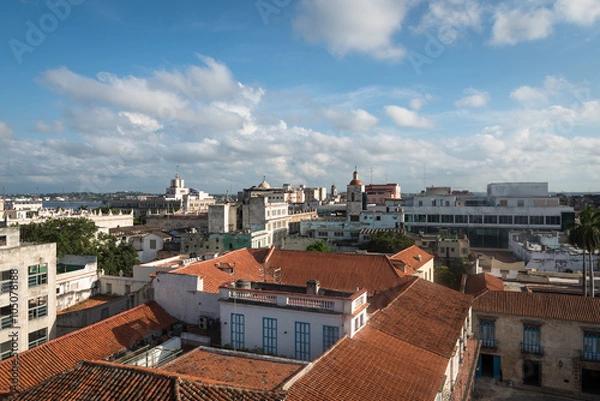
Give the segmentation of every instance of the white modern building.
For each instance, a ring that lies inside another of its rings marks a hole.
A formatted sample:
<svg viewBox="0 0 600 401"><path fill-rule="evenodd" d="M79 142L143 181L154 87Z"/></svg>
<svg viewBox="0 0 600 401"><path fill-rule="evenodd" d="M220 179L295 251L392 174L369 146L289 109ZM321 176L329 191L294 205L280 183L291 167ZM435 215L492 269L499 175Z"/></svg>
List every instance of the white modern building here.
<svg viewBox="0 0 600 401"><path fill-rule="evenodd" d="M54 337L56 314L56 244L21 244L19 227L0 228L0 320L0 358L5 359L12 356L13 351L21 352L45 342Z"/></svg>
<svg viewBox="0 0 600 401"><path fill-rule="evenodd" d="M233 284L220 287L220 299L221 344L236 349L259 350L263 353L288 357L300 360L310 361L322 354L345 335L351 338L367 323L367 293L365 289L351 293L320 288L318 280L308 280L306 287L239 280Z"/></svg>
<svg viewBox="0 0 600 401"><path fill-rule="evenodd" d="M548 183L488 183L487 196L475 196L469 193L452 191L450 187L431 187L404 202L404 224L407 231L415 233L436 233L440 228L447 229L452 234L467 234L471 247L500 248L509 248L509 231L517 229L548 230L559 230L574 221L574 210L570 207L560 206L558 197L548 194Z"/></svg>
<svg viewBox="0 0 600 401"><path fill-rule="evenodd" d="M509 240L509 247L512 253L524 262L526 269L535 269L536 271L568 273L572 272L581 271L583 266L583 251L561 241L560 232L540 232L516 231L510 233ZM595 253L592 257L594 272L599 270L599 255ZM588 256L586 253L586 267L589 262Z"/></svg>
<svg viewBox="0 0 600 401"><path fill-rule="evenodd" d="M57 262L56 289L56 310L61 311L67 308L85 300L96 294L99 289L99 274L97 266L97 258L94 256L85 256L65 255Z"/></svg>

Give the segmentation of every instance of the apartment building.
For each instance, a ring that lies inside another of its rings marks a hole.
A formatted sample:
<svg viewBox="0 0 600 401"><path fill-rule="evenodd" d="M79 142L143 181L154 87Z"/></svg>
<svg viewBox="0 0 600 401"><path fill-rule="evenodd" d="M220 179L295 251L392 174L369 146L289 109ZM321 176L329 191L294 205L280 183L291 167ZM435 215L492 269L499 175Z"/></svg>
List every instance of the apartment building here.
<svg viewBox="0 0 600 401"><path fill-rule="evenodd" d="M54 337L55 333L56 305L56 244L23 244L20 240L19 227L0 228L0 272L1 276L0 309L1 313L0 338L0 359L7 359L16 351L21 352L39 345Z"/></svg>

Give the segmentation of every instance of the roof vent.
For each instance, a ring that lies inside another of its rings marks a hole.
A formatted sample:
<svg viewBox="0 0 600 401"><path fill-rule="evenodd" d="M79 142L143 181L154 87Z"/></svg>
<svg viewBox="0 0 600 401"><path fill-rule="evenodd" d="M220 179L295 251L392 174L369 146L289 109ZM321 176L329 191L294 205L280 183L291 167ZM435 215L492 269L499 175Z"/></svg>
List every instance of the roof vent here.
<svg viewBox="0 0 600 401"><path fill-rule="evenodd" d="M422 258L421 254L418 254L416 257L417 260L420 261L422 260Z"/></svg>

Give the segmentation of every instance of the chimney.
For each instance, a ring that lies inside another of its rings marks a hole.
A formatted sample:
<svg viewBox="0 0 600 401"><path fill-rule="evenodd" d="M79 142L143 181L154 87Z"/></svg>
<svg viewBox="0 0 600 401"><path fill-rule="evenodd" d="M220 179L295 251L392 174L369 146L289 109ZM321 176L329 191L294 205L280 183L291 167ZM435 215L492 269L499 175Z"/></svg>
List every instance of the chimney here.
<svg viewBox="0 0 600 401"><path fill-rule="evenodd" d="M320 284L318 280L317 280L311 279L313 280L308 280L306 284L307 290L307 294L318 295L319 291Z"/></svg>
<svg viewBox="0 0 600 401"><path fill-rule="evenodd" d="M235 288L246 289L251 289L251 283L249 280L241 279L240 279L235 282Z"/></svg>
<svg viewBox="0 0 600 401"><path fill-rule="evenodd" d="M420 261L422 260L422 258L421 254L418 254L416 257L417 260Z"/></svg>

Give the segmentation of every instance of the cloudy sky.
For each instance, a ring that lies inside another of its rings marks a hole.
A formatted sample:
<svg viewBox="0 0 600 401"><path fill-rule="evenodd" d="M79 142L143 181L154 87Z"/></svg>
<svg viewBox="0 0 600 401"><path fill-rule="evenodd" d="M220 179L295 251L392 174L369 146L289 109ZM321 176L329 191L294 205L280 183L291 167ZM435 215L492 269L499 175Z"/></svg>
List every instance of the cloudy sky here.
<svg viewBox="0 0 600 401"><path fill-rule="evenodd" d="M161 193L178 169L188 186L219 194L259 183L264 175L272 185L346 186L356 165L365 183L398 182L407 193L435 184L482 192L490 181L548 181L552 191L600 191L600 0L405 0L188 0L164 1L128 0L12 0L3 2L0 20L0 185L9 193L26 192L135 190Z"/></svg>

